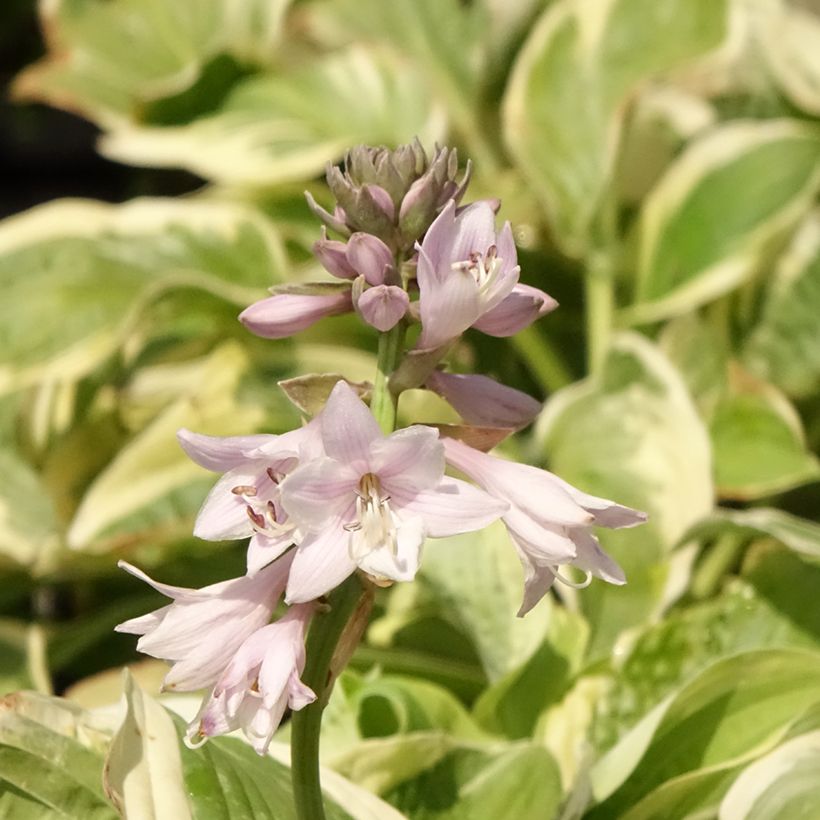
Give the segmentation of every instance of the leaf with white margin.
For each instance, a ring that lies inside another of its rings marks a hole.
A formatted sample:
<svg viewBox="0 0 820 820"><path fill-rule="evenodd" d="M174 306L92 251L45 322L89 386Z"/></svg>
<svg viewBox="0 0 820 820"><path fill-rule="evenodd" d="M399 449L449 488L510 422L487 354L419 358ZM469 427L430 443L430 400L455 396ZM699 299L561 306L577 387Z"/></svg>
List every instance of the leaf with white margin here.
<svg viewBox="0 0 820 820"><path fill-rule="evenodd" d="M399 143L416 134L426 144L441 138L444 132L444 111L433 102L418 77L416 68L382 53L358 46L335 53L287 73L262 73L238 82L218 111L180 126L125 126L108 132L100 142L101 153L115 160L141 166L183 168L218 183L251 187L268 186L313 177L355 144Z"/></svg>
<svg viewBox="0 0 820 820"><path fill-rule="evenodd" d="M257 211L237 204L195 198L182 200L144 198L120 206L81 200L58 200L0 222L0 286L4 294L0 308L0 392L17 389L43 379L80 377L88 373L119 347L132 332L145 308L174 290L203 290L239 308L261 297L287 266L283 246L272 224Z"/></svg>
<svg viewBox="0 0 820 820"><path fill-rule="evenodd" d="M637 528L618 531L597 530L604 545L623 566L629 583L623 588L596 582L579 597L579 603L593 626L592 655L608 650L619 632L642 621L662 607L666 577L671 572L665 558L684 532L712 509L711 449L706 431L679 372L652 342L637 334L615 335L600 374L566 388L551 396L536 426L535 441L550 469L581 490L649 512L649 521Z"/></svg>
<svg viewBox="0 0 820 820"><path fill-rule="evenodd" d="M710 435L713 447L715 481L720 497L749 501L820 479L820 461L807 447L799 415L788 399L772 386L758 381L737 367L730 367L729 372L729 389L717 404L710 422Z"/></svg>
<svg viewBox="0 0 820 820"><path fill-rule="evenodd" d="M820 804L820 731L814 731L792 738L767 755L747 767L734 782L720 805L718 816L720 820L791 820L798 817L811 817Z"/></svg>
<svg viewBox="0 0 820 820"><path fill-rule="evenodd" d="M796 516L775 508L757 507L752 509L740 510L716 508L708 517L694 525L682 538L682 542L719 536L728 530L747 535L751 538L758 535L768 536L776 539L787 547L806 558L820 560L820 525L813 521Z"/></svg>
<svg viewBox="0 0 820 820"><path fill-rule="evenodd" d="M815 211L806 220L796 234L791 244L779 261L766 287L761 317L745 342L741 353L744 364L757 375L777 385L791 395L802 398L812 395L820 383L820 212Z"/></svg>
<svg viewBox="0 0 820 820"><path fill-rule="evenodd" d="M143 114L146 104L187 90L199 79L208 60L227 52L238 60L267 64L276 58L285 13L292 0L243 0L242 4L224 0L176 0L172 3L150 2L143 0L54 0L40 3L40 13L48 54L17 77L13 90L18 97L39 100L78 112L106 128L122 125Z"/></svg>
<svg viewBox="0 0 820 820"><path fill-rule="evenodd" d="M213 475L190 460L176 441L176 433L182 426L207 434L240 434L256 428L262 419L262 410L254 405L236 403L235 395L237 384L247 366L247 357L237 343L228 342L209 355L201 364L201 376L195 389L185 392L118 452L114 459L95 479L84 495L68 531L68 543L74 549L106 551L116 546L118 536L129 539L134 533L161 526L189 526L189 518L201 503L209 483L213 483ZM157 502L183 492L167 511ZM137 513L142 515L135 520L130 519Z"/></svg>
<svg viewBox="0 0 820 820"><path fill-rule="evenodd" d="M104 768L104 783L107 794L120 813L131 820L162 820L173 817L177 820L191 820L192 816L183 779L179 743L173 721L164 708L151 698L145 696L126 668L123 675L123 686L126 709L124 720L113 737Z"/></svg>
<svg viewBox="0 0 820 820"><path fill-rule="evenodd" d="M624 319L634 323L645 323L686 312L733 289L753 274L769 246L791 229L810 208L820 184L820 131L795 119L761 121L737 121L723 124L693 143L675 160L645 202L639 224L639 255L635 304L624 312Z"/></svg>
<svg viewBox="0 0 820 820"><path fill-rule="evenodd" d="M715 663L653 709L592 767L593 794L598 801L608 801L600 807L599 817L615 817L667 780L699 768L752 759L774 747L785 735L796 718L816 703L820 674L820 653L780 649L768 649L731 656Z"/></svg>
<svg viewBox="0 0 820 820"><path fill-rule="evenodd" d="M555 227L554 238L569 255L581 255L590 245L593 219L612 174L627 98L653 77L677 68L719 45L725 34L727 13L725 0L611 0L593 3L580 0L562 0L551 5L536 24L516 60L504 100L503 119L505 140L519 165L544 201Z"/></svg>
<svg viewBox="0 0 820 820"><path fill-rule="evenodd" d="M523 619L515 617L523 595L523 577L515 551L502 524L498 522L480 531L431 541L426 550L420 574L443 605L443 614L472 639L489 680L496 681L529 659L541 644L550 618L550 608L547 603L533 610Z"/></svg>
<svg viewBox="0 0 820 820"><path fill-rule="evenodd" d="M18 692L5 696L0 702L0 816L22 820L42 820L53 817L65 820L114 820L118 815L107 801L102 789L101 776L104 749L108 741L107 725L79 707L66 701L29 692Z"/></svg>

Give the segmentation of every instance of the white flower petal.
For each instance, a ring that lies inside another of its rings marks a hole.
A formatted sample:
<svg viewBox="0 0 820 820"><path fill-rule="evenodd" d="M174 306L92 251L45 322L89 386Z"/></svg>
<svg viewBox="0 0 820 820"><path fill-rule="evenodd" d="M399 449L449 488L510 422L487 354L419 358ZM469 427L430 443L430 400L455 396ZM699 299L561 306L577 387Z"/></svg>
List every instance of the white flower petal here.
<svg viewBox="0 0 820 820"><path fill-rule="evenodd" d="M570 530L571 536L577 547L577 554L573 564L583 570L589 571L595 576L612 584L621 585L626 584L626 576L621 568L600 546L599 542L588 530L582 529Z"/></svg>
<svg viewBox="0 0 820 820"><path fill-rule="evenodd" d="M349 553L349 544L350 534L342 528L343 521L337 520L329 523L323 532L308 536L296 550L291 568L285 598L287 604L303 603L314 600L326 594L339 585L357 568Z"/></svg>
<svg viewBox="0 0 820 820"><path fill-rule="evenodd" d="M396 534L396 550L395 555L388 545L382 546L371 551L358 562L361 570L377 578L398 581L410 581L414 579L419 567L422 546L424 542L424 523L420 517L411 517L398 522Z"/></svg>
<svg viewBox="0 0 820 820"><path fill-rule="evenodd" d="M177 432L177 438L184 451L193 461L207 469L217 472L225 472L241 465L246 461L245 451L268 445L279 437L267 434L230 437L218 437L199 434L183 428Z"/></svg>
<svg viewBox="0 0 820 820"><path fill-rule="evenodd" d="M433 487L440 481L444 474L444 452L437 429L420 425L414 425L397 431L386 438L372 442L370 454L370 464L374 473L378 475L385 492L390 496L395 492L415 492Z"/></svg>
<svg viewBox="0 0 820 820"><path fill-rule="evenodd" d="M340 380L334 387L320 416L323 442L328 456L356 469L362 468L362 472L366 472L371 443L383 437L377 422L370 411L347 383Z"/></svg>
<svg viewBox="0 0 820 820"><path fill-rule="evenodd" d="M281 503L289 518L303 531L315 532L327 528L329 520L341 518L355 501L355 493L361 474L345 464L329 458L319 458L301 466L283 480L281 486Z"/></svg>

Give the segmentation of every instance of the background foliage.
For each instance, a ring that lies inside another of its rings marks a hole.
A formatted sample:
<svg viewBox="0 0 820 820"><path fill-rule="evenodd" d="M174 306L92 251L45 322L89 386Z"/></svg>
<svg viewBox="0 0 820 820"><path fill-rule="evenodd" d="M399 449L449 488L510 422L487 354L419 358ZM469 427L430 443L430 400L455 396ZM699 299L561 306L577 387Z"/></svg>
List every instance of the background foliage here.
<svg viewBox="0 0 820 820"><path fill-rule="evenodd" d="M199 586L243 570L243 545L201 543L189 536L193 518L212 480L173 444L177 427L218 434L289 430L299 419L274 382L309 371L335 371L357 381L372 378L374 338L350 317L332 318L293 339L272 343L253 338L235 321L236 313L274 284L318 275L309 247L319 232L301 197L305 187L326 203L320 172L354 143L448 142L476 162L472 196L499 196L516 232L524 278L558 297L561 310L509 342L469 336L453 357L456 368L483 371L547 400L538 423L503 446L589 491L650 511L651 523L637 530L601 534L628 574L629 585L560 593L516 621L522 574L500 527L430 545L419 581L384 592L367 639L335 691L324 726L326 785L334 817L451 820L493 818L793 818L818 803L820 755L820 526L817 522L820 430L820 23L807 4L780 0L206 0L61 0L40 3L44 51L9 84L19 113L3 115L23 145L46 103L94 123L103 156L140 169L182 169L186 174L108 167L120 194L160 192L111 205L82 198L51 201L0 222L0 688L9 694L0 706L0 816L15 818L116 816L112 804L136 817L289 817L288 768L229 739L180 755L173 719L128 678L125 724L108 707L121 695L119 666L128 662L148 692L155 692L162 665L135 660L132 638L112 633L113 624L158 605L158 598L115 569L123 557L171 583ZM403 403L407 420L434 420L443 408L419 392ZM21 0L3 6L7 48L32 9ZM47 156L64 151L58 118ZM190 701L165 701L184 714Z"/></svg>

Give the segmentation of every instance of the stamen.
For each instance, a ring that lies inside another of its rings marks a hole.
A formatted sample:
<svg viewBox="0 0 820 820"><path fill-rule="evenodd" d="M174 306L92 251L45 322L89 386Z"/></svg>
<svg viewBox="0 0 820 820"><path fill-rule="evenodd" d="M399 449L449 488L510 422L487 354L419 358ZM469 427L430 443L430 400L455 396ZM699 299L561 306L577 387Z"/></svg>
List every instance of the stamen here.
<svg viewBox="0 0 820 820"><path fill-rule="evenodd" d="M257 490L255 486L249 485L238 485L232 488L231 492L236 495L240 495L249 497L253 497L257 495Z"/></svg>
<svg viewBox="0 0 820 820"><path fill-rule="evenodd" d="M585 577L583 581L579 582L574 582L564 577L559 571L557 565L553 570L553 571L557 580L558 580L565 585L574 589L584 589L588 587L592 580L592 573L587 570L584 571Z"/></svg>
<svg viewBox="0 0 820 820"><path fill-rule="evenodd" d="M279 484L280 477L274 472L272 468L268 467L266 470L267 475L274 484Z"/></svg>
<svg viewBox="0 0 820 820"><path fill-rule="evenodd" d="M249 505L246 506L246 511L250 520L255 527L260 530L264 530L266 522L264 516L257 512Z"/></svg>

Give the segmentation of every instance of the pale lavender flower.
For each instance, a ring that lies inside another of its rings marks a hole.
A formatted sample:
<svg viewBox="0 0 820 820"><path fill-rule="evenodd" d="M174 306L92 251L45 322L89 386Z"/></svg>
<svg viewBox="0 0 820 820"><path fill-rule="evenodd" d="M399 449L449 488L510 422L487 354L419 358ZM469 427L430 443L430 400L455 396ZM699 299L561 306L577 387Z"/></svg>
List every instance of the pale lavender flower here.
<svg viewBox="0 0 820 820"><path fill-rule="evenodd" d="M374 286L384 284L387 276L392 270L395 262L393 254L390 249L382 240L375 236L357 231L348 240L346 248L346 258L349 265L370 284Z"/></svg>
<svg viewBox="0 0 820 820"><path fill-rule="evenodd" d="M239 316L240 321L254 334L265 338L276 339L288 337L313 325L322 318L341 314L352 311L352 298L350 289L329 293L279 293L256 302L244 310Z"/></svg>
<svg viewBox="0 0 820 820"><path fill-rule="evenodd" d="M385 332L393 328L404 316L409 308L409 298L407 294L400 286L382 284L366 289L357 300L356 307L363 319L369 324L381 332Z"/></svg>
<svg viewBox="0 0 820 820"><path fill-rule="evenodd" d="M185 739L190 748L197 748L209 738L241 728L255 750L260 755L266 754L271 740L281 721L286 708L300 710L317 699L315 693L300 680L305 664L305 633L314 608L313 603L292 606L282 618L255 631L240 646L205 700L198 714L189 726Z"/></svg>
<svg viewBox="0 0 820 820"><path fill-rule="evenodd" d="M426 386L446 400L453 406L465 422L471 425L519 429L527 425L534 419L541 409L541 404L526 393L506 386L486 376L474 374L456 374L434 371L427 379Z"/></svg>
<svg viewBox="0 0 820 820"><path fill-rule="evenodd" d="M280 483L287 474L297 467L301 459L310 459L321 453L321 439L317 422L305 426L281 435L268 434L234 437L215 437L198 434L184 429L177 434L181 445L190 458L207 469L224 474L211 490L200 510L195 523L194 535L206 540L230 540L250 537L247 560L249 573L253 574L283 553L294 541L294 526L281 506Z"/></svg>
<svg viewBox="0 0 820 820"><path fill-rule="evenodd" d="M512 290L498 305L486 312L474 323L473 327L489 335L497 337L508 337L514 335L557 307L558 302L544 291L518 282Z"/></svg>
<svg viewBox="0 0 820 820"><path fill-rule="evenodd" d="M228 665L245 640L268 622L285 588L292 559L292 555L286 555L255 575L236 578L197 589L172 586L156 582L138 569L121 560L118 565L172 599L172 603L145 615L128 620L115 627L116 631L141 635L136 647L140 652L171 662L172 666L163 682L163 690L192 691L213 685Z"/></svg>
<svg viewBox="0 0 820 820"><path fill-rule="evenodd" d="M281 502L290 519L297 525L300 536L286 592L287 603L307 602L329 592L358 568L375 578L401 581L413 579L418 568L421 548L426 536L439 537L480 529L498 518L508 506L463 481L444 477L444 451L435 429L417 425L384 436L370 411L345 382L337 382L323 411L318 417L325 455L303 463L282 481Z"/></svg>
<svg viewBox="0 0 820 820"><path fill-rule="evenodd" d="M471 478L491 495L507 502L510 507L502 517L525 570L525 593L519 616L526 614L550 588L556 577L571 585L575 585L560 575L559 566L569 563L581 569L587 575L583 587L595 576L614 584L623 584L626 580L622 571L615 561L602 550L590 527L595 525L613 528L630 527L643 523L647 518L646 514L605 499L583 493L548 471L498 458L478 451L456 440L446 439L444 445L447 462Z"/></svg>

